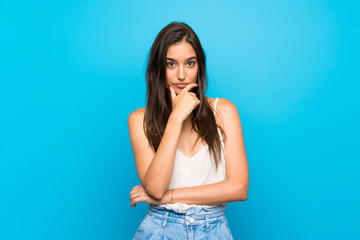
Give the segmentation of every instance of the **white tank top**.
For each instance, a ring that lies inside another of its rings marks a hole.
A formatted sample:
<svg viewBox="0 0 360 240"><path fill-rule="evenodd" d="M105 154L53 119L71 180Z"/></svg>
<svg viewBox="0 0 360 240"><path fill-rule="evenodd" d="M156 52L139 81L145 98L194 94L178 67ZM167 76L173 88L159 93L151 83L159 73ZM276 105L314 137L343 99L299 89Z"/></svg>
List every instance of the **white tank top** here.
<svg viewBox="0 0 360 240"><path fill-rule="evenodd" d="M178 149L176 150L175 159L172 176L168 189L173 189L185 187L189 187L209 184L216 183L222 181L226 179L225 162L225 149L223 139L219 128L217 128L221 143L222 148L221 151L221 161L220 161L217 169L208 149L207 143L200 151L190 158L186 156ZM181 203L176 203L172 204L166 204L160 205L169 209L180 210L187 210L191 207L195 207L208 208L215 207L224 204L212 205L192 205ZM214 106L214 115L216 111L216 105L219 98L216 98ZM176 189L173 194L176 195Z"/></svg>

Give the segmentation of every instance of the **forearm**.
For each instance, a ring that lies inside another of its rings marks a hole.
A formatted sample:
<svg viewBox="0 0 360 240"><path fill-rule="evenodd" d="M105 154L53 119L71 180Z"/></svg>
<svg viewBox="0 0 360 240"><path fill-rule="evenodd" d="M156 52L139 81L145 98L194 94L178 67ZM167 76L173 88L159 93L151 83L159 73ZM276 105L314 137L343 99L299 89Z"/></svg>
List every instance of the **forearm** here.
<svg viewBox="0 0 360 240"><path fill-rule="evenodd" d="M225 180L220 182L212 184L190 187L182 188L178 188L174 189L173 194L173 198L172 202L176 203L195 204L200 205L219 204L228 202L239 201L245 201L247 198L248 186L244 186L233 181L229 180ZM172 194L171 190L167 190L162 201L166 203L170 203Z"/></svg>
<svg viewBox="0 0 360 240"><path fill-rule="evenodd" d="M178 141L180 135L183 122L178 120L171 114L166 126L162 139L154 157L144 177L142 185L143 185L148 194L157 199L161 199L163 196L170 182L172 174Z"/></svg>

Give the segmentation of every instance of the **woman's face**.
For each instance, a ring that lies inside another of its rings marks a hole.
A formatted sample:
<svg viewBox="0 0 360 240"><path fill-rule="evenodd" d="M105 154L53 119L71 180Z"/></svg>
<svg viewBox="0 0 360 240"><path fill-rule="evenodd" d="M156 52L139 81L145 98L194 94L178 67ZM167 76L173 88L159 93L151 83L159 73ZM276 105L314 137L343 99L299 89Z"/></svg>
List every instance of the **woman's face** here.
<svg viewBox="0 0 360 240"><path fill-rule="evenodd" d="M195 83L197 80L198 67L198 63L195 51L191 44L185 41L170 45L166 54L166 87L171 86L175 91L178 95L186 85L190 83Z"/></svg>

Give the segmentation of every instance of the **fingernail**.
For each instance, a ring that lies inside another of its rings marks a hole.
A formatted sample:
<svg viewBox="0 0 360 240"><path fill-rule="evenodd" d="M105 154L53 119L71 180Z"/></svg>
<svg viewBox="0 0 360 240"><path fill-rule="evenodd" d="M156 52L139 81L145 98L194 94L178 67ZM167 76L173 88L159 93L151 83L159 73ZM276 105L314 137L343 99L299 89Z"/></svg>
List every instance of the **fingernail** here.
<svg viewBox="0 0 360 240"><path fill-rule="evenodd" d="M168 86L169 91L170 90L170 86Z"/></svg>

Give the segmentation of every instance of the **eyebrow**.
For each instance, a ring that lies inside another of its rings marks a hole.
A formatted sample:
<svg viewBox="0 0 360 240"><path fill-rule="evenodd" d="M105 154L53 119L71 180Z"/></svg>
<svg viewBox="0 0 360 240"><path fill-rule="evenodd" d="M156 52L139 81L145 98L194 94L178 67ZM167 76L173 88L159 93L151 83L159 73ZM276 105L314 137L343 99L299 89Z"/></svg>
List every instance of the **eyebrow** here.
<svg viewBox="0 0 360 240"><path fill-rule="evenodd" d="M186 59L186 61L193 60L191 59L196 59L196 57L194 56L191 57ZM169 60L177 62L178 61L172 58L166 58L166 60Z"/></svg>

